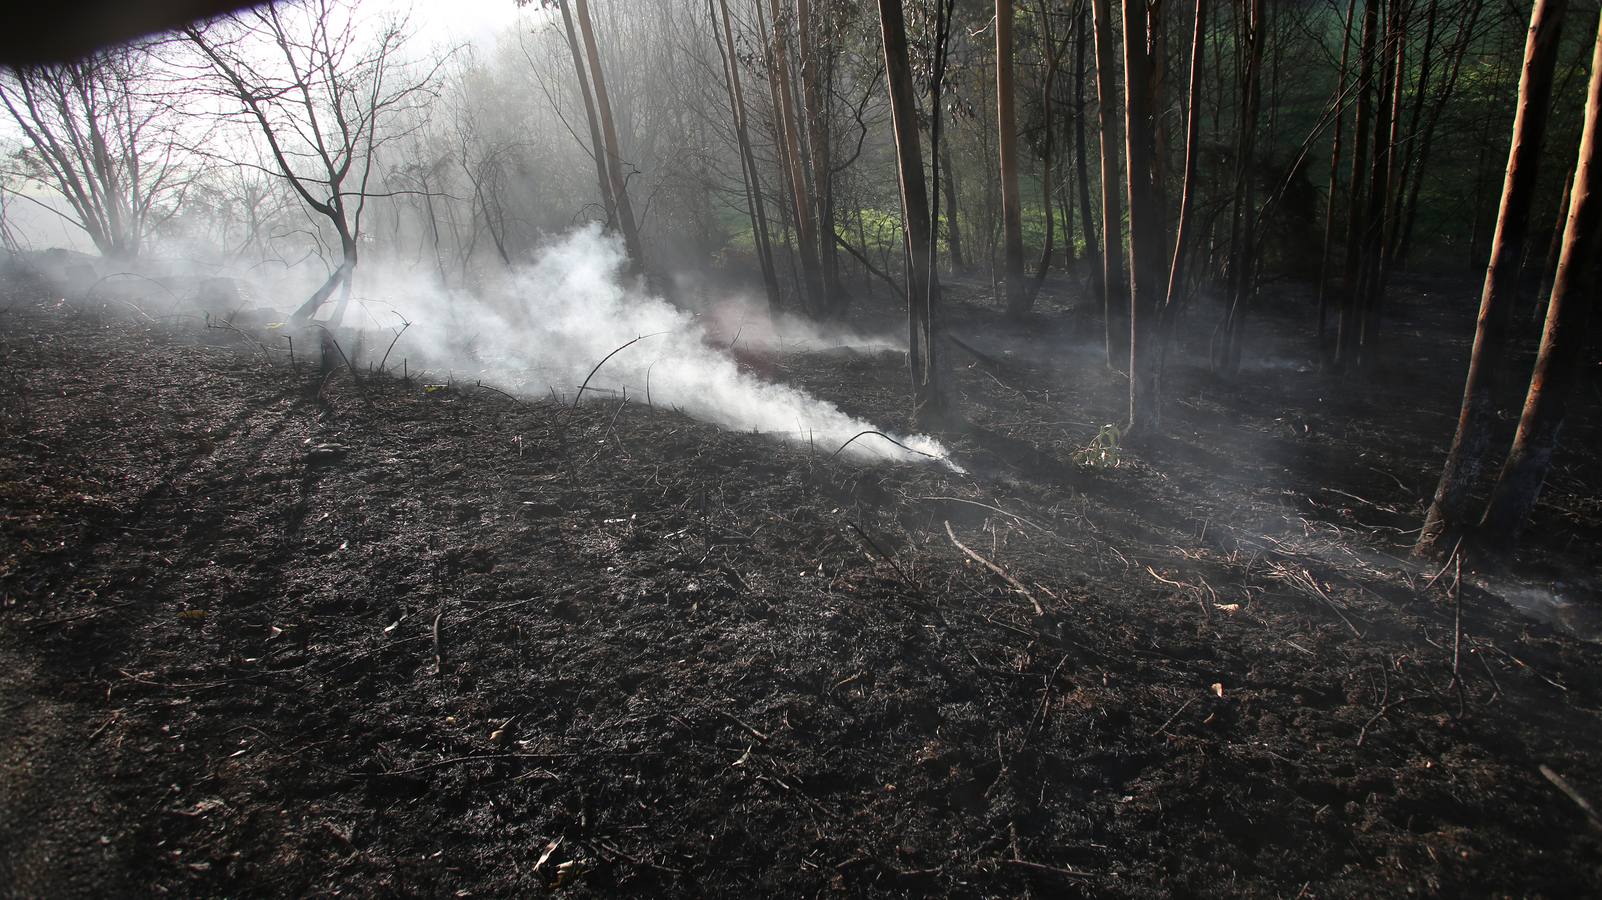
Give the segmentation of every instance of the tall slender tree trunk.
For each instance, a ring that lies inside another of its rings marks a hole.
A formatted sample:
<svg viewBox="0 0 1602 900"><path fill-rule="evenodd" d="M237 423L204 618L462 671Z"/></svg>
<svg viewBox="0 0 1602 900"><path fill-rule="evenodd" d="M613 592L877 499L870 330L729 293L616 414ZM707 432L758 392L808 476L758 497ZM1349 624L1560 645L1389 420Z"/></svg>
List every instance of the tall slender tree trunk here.
<svg viewBox="0 0 1602 900"><path fill-rule="evenodd" d="M644 259L637 224L628 195L614 119L586 0L574 0L575 14L583 39L590 68L607 161L607 168L617 206L618 225L623 235L631 270L637 275L644 271Z"/></svg>
<svg viewBox="0 0 1602 900"><path fill-rule="evenodd" d="M1005 305L1008 315L1017 316L1027 311L1029 304L1025 285L1020 198L1017 167L1017 128L1015 116L1014 57L1013 51L1014 9L1012 0L995 0L997 122L1003 222L1004 281L1006 294Z"/></svg>
<svg viewBox="0 0 1602 900"><path fill-rule="evenodd" d="M1378 0L1364 0L1364 22L1359 54L1358 94L1354 119L1353 155L1349 193L1345 259L1343 269L1342 300L1334 363L1335 370L1342 373L1352 367L1359 355L1361 283L1364 261L1363 244L1367 229L1364 187L1368 169L1369 129L1372 112L1375 44L1378 27Z"/></svg>
<svg viewBox="0 0 1602 900"><path fill-rule="evenodd" d="M1536 301L1533 305L1532 320L1537 321L1544 320L1551 287L1561 255L1564 235L1571 205L1574 170L1572 165L1564 175L1564 182L1551 238L1542 268L1537 277Z"/></svg>
<svg viewBox="0 0 1602 900"><path fill-rule="evenodd" d="M958 191L956 177L949 149L943 145L940 150L942 159L942 179L944 183L947 210L945 216L947 223L947 234L951 264L954 270L964 270L967 264L963 249L959 220Z"/></svg>
<svg viewBox="0 0 1602 900"><path fill-rule="evenodd" d="M1208 0L1196 0L1188 85L1185 151L1178 220L1166 291L1160 312L1158 356L1154 384L1156 414L1160 421L1162 380L1175 322L1183 300L1182 295L1186 255L1192 240L1193 218L1200 133L1201 99Z"/></svg>
<svg viewBox="0 0 1602 900"><path fill-rule="evenodd" d="M1046 228L1039 266L1032 282L1025 287L1026 293L1020 313L1032 308L1049 270L1056 239L1055 229L1057 216L1053 203L1056 187L1054 182L1055 126L1054 89L1058 74L1062 54L1067 44L1058 45L1050 18L1050 12L1045 0L1040 0L1037 7L1041 20L1041 39L1046 60L1041 90L1043 148L1041 169L1042 199Z"/></svg>
<svg viewBox="0 0 1602 900"><path fill-rule="evenodd" d="M782 299L773 257L760 175L750 140L744 97L727 0L717 0L721 13L721 39L718 46L726 68L729 98L747 193L748 207L753 229L754 244L768 297L770 312L776 314L781 307ZM714 37L717 38L718 24L714 19Z"/></svg>
<svg viewBox="0 0 1602 900"><path fill-rule="evenodd" d="M617 206L607 165L605 153L585 62L585 58L574 29L573 19L568 0L560 0L559 5L563 20L565 34L574 65L578 87L582 98L590 135L590 151L595 165L600 194L606 215L606 227L611 228L617 227Z"/></svg>
<svg viewBox="0 0 1602 900"><path fill-rule="evenodd" d="M1102 213L1102 281L1107 365L1115 366L1127 345L1128 332L1119 337L1122 305L1126 297L1122 263L1123 244L1116 125L1118 112L1116 58L1109 0L1091 0L1095 50Z"/></svg>
<svg viewBox="0 0 1602 900"><path fill-rule="evenodd" d="M941 429L949 423L952 412L937 319L938 295L933 282L934 274L930 266L932 243L931 222L919 134L918 117L901 0L878 0L906 235L909 342L909 356L913 386L913 422L918 428Z"/></svg>
<svg viewBox="0 0 1602 900"><path fill-rule="evenodd" d="M797 0L802 78L802 97L805 108L807 140L812 166L812 183L824 313L833 316L843 311L844 292L840 289L838 259L834 241L835 221L831 142L827 92L824 87L824 77L820 71L820 57L826 53L826 46L817 33L817 24L810 0Z"/></svg>
<svg viewBox="0 0 1602 900"><path fill-rule="evenodd" d="M1393 205L1389 217L1391 228L1388 252L1393 263L1400 264L1401 237L1405 219L1404 207L1416 169L1421 127L1434 65L1433 53L1438 33L1437 24L1440 0L1429 0L1426 13L1425 38L1420 54L1418 79L1413 89L1414 96L1410 113L1405 144L1398 142L1397 151L1400 157L1400 164L1393 167L1395 183L1392 200Z"/></svg>
<svg viewBox="0 0 1602 900"><path fill-rule="evenodd" d="M1088 164L1085 122L1087 110L1085 83L1089 17L1088 9L1081 5L1076 23L1075 58L1075 79L1074 147L1081 229L1085 242L1085 259L1089 263L1091 296L1104 296L1104 262L1092 220L1091 188Z"/></svg>
<svg viewBox="0 0 1602 900"><path fill-rule="evenodd" d="M1357 0L1349 0L1344 31L1343 44L1338 73L1336 117L1333 128L1324 232L1320 259L1317 322L1317 342L1321 358L1327 353L1327 314L1330 285L1329 267L1334 241L1339 174L1342 149L1343 128L1345 116L1340 107L1346 92L1349 57Z"/></svg>
<svg viewBox="0 0 1602 900"><path fill-rule="evenodd" d="M773 18L771 48L768 59L778 101L776 112L780 132L786 148L793 209L805 296L805 307L813 316L825 312L826 306L815 216L807 184L806 165L801 140L799 123L792 98L794 80L790 68L788 47L784 37L784 27L778 0L770 0L770 11Z"/></svg>
<svg viewBox="0 0 1602 900"><path fill-rule="evenodd" d="M1140 435L1155 430L1158 424L1157 369L1157 309L1164 283L1162 213L1157 201L1155 160L1156 124L1152 100L1155 95L1155 64L1148 46L1150 24L1145 0L1126 0L1123 9L1123 49L1125 80L1125 134L1127 169L1127 194L1130 224L1129 257L1130 285L1130 335L1129 432Z"/></svg>
<svg viewBox="0 0 1602 900"><path fill-rule="evenodd" d="M1256 247L1256 174L1255 155L1261 96L1261 76L1264 51L1264 0L1251 0L1237 11L1244 19L1239 26L1239 37L1246 44L1241 49L1240 87L1242 102L1237 139L1236 178L1232 211L1229 279L1230 307L1220 330L1213 365L1220 371L1233 373L1238 370L1247 308L1255 291Z"/></svg>
<svg viewBox="0 0 1602 900"><path fill-rule="evenodd" d="M1477 485L1495 424L1495 393L1507 363L1508 327L1517 298L1519 270L1537 179L1537 171L1547 119L1554 68L1558 54L1561 22L1568 0L1537 0L1530 19L1505 179L1490 260L1484 280L1475 339L1456 432L1415 550L1422 554L1437 554L1462 526L1470 494Z"/></svg>
<svg viewBox="0 0 1602 900"><path fill-rule="evenodd" d="M1481 535L1489 547L1500 550L1511 549L1539 497L1566 414L1568 401L1579 379L1585 356L1587 323L1596 302L1598 253L1602 251L1602 159L1598 159L1602 136L1602 21L1593 51L1584 126L1571 193L1571 209L1560 260L1549 303L1541 343L1513 445L1499 475L1481 525Z"/></svg>
<svg viewBox="0 0 1602 900"><path fill-rule="evenodd" d="M1475 26L1484 7L1484 0L1473 0L1468 6L1468 13L1459 26L1458 36L1449 55L1451 65L1432 106L1421 135L1415 138L1418 147L1410 156L1414 174L1408 181L1400 228L1394 257L1399 264L1405 264L1409 257L1419 199L1437 125L1448 101L1454 92L1469 45L1475 35Z"/></svg>

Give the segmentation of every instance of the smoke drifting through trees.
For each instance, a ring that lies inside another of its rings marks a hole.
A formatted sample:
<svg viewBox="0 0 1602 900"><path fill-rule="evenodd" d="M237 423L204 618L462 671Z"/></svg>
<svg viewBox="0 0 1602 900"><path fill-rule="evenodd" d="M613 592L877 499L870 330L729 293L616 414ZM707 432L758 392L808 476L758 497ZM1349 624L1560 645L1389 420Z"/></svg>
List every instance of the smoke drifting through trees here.
<svg viewBox="0 0 1602 900"><path fill-rule="evenodd" d="M1548 49L1550 122L1535 120L1521 216L1557 226L1517 247L1500 236L1494 200L1527 21L1519 7L1476 0L1325 0L1319 3L1115 3L1104 0L953 4L946 43L936 3L895 0L872 7L835 0L550 0L522 5L517 23L494 46L431 46L396 6L311 0L259 8L72 63L7 71L0 86L10 124L4 235L18 240L19 207L71 219L106 257L181 256L279 286L267 301L335 321L380 284L413 277L443 295L472 296L588 222L614 232L654 291L681 303L709 278L741 295L765 293L770 310L828 320L898 309L913 336L913 417L931 425L956 399L942 396L941 269L978 281L978 301L1027 322L1037 290L1047 310L1095 294L1108 364L1128 379L1128 423L1137 435L1161 433L1165 367L1175 335L1212 332L1211 366L1233 380L1253 354L1247 322L1287 284L1312 281L1321 304L1308 336L1333 372L1363 378L1387 352L1387 285L1400 270L1477 270L1495 247L1498 292L1544 310L1569 214L1567 177L1579 132L1592 7L1553 3L1548 17L1570 23ZM1487 487L1451 463L1452 499ZM1475 377L1516 384L1524 373L1494 375L1495 348ZM886 40L888 21L901 22L905 41Z"/></svg>

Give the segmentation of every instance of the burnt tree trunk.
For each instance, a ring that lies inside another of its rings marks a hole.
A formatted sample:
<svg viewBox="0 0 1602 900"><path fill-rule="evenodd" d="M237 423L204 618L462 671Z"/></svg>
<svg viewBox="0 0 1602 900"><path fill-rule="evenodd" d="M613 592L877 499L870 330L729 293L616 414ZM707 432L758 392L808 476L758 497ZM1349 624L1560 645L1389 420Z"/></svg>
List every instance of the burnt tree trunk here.
<svg viewBox="0 0 1602 900"><path fill-rule="evenodd" d="M1094 34L1102 211L1101 241L1103 274L1102 279L1107 364L1114 367L1127 347L1127 332L1120 341L1118 325L1125 287L1122 264L1123 245L1116 126L1118 111L1116 61L1109 0L1091 0Z"/></svg>
<svg viewBox="0 0 1602 900"><path fill-rule="evenodd" d="M1476 332L1456 433L1414 551L1428 555L1440 551L1461 527L1470 495L1478 482L1495 422L1495 392L1507 358L1509 325L1517 298L1520 265L1535 189L1541 146L1546 126L1553 75L1559 47L1560 25L1568 0L1537 0L1530 20L1505 179L1492 250L1483 285Z"/></svg>
<svg viewBox="0 0 1602 900"><path fill-rule="evenodd" d="M913 420L915 427L939 430L949 423L952 412L943 357L938 341L938 295L930 262L932 246L931 218L920 143L917 110L901 0L878 0L906 236L909 346L913 393Z"/></svg>
<svg viewBox="0 0 1602 900"><path fill-rule="evenodd" d="M1003 223L1003 243L1005 303L1007 313L1011 316L1022 315L1030 306L1024 281L1024 264L1020 199L1017 166L1017 127L1015 118L1013 39L1014 12L1012 0L995 0L997 123Z"/></svg>
<svg viewBox="0 0 1602 900"><path fill-rule="evenodd" d="M1088 14L1082 5L1076 23L1075 55L1074 146L1081 228L1085 241L1085 259L1089 263L1091 296L1104 296L1104 270L1096 233L1092 221L1092 210L1086 142L1085 56L1088 39Z"/></svg>
<svg viewBox="0 0 1602 900"><path fill-rule="evenodd" d="M1329 265L1334 241L1339 173L1342 150L1342 140L1345 115L1337 105L1332 135L1328 195L1320 260L1317 317L1317 342L1321 358L1327 353L1327 316L1329 292ZM1342 52L1339 62L1336 104L1342 103L1346 92L1349 64L1349 57L1357 0L1349 0L1344 33Z"/></svg>
<svg viewBox="0 0 1602 900"><path fill-rule="evenodd" d="M1149 18L1146 0L1126 0L1123 9L1123 49L1125 80L1125 129L1128 207L1130 223L1129 257L1130 277L1130 327L1129 432L1136 435L1155 430L1158 424L1156 363L1158 299L1165 283L1162 212L1157 198L1156 125L1152 100L1155 94L1156 67L1148 45Z"/></svg>
<svg viewBox="0 0 1602 900"><path fill-rule="evenodd" d="M1206 28L1207 0L1196 0L1189 74L1184 165L1174 248L1169 268L1167 287L1159 318L1159 343L1154 384L1156 415L1160 421L1162 377L1177 315L1183 300L1182 294L1185 261L1192 235L1196 187L1197 158L1200 137L1201 99Z"/></svg>
<svg viewBox="0 0 1602 900"><path fill-rule="evenodd" d="M1481 537L1492 549L1511 550L1541 492L1566 412L1568 398L1580 378L1585 346L1587 321L1595 301L1597 255L1602 246L1602 160L1597 159L1602 127L1602 24L1600 24L1593 52L1584 127L1571 191L1570 212L1561 255L1550 298L1541 343L1514 442L1493 489L1492 496L1480 526Z"/></svg>

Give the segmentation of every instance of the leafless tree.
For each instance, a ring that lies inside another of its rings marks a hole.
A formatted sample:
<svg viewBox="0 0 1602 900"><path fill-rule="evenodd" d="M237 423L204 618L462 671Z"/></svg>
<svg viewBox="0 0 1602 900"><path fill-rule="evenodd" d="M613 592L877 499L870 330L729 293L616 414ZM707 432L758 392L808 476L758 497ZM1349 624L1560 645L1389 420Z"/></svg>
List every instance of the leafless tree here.
<svg viewBox="0 0 1602 900"><path fill-rule="evenodd" d="M45 206L83 229L101 255L124 259L138 256L148 236L176 213L194 170L180 150L181 139L172 107L160 90L151 46L105 49L75 62L26 66L0 72L0 101L24 137L25 147L13 158L7 174L45 186L65 200L71 216L52 206Z"/></svg>
<svg viewBox="0 0 1602 900"><path fill-rule="evenodd" d="M202 54L216 92L238 104L227 115L242 122L266 143L272 164L262 168L286 180L307 208L327 222L338 237L341 259L327 279L294 314L295 320L306 321L339 289L343 288L340 316L358 260L364 212L371 197L377 158L384 145L402 132L390 126L434 97L439 63L413 68L403 56L410 33L405 19L389 20L372 29L358 24L352 6L340 0L307 0L252 9L208 26L187 28L183 35Z"/></svg>

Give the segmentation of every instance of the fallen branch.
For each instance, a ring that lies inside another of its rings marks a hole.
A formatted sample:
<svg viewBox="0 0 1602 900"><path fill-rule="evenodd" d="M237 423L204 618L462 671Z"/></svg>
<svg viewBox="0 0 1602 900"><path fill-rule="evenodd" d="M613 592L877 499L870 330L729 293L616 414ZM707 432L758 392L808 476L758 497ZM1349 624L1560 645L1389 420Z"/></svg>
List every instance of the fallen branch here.
<svg viewBox="0 0 1602 900"><path fill-rule="evenodd" d="M944 524L949 538L955 546L973 560L983 566L1006 582L1032 603L1037 615L1044 617L1045 613L1043 608L1033 594L1020 582L999 566L963 544L955 535L950 524L948 520Z"/></svg>
<svg viewBox="0 0 1602 900"><path fill-rule="evenodd" d="M1539 768L1540 773L1552 784L1572 800L1587 816L1593 827L1602 828L1602 818L1590 802L1557 773L1543 763Z"/></svg>
<svg viewBox="0 0 1602 900"><path fill-rule="evenodd" d="M1020 859L1008 859L1003 861L1008 865L1013 866L1037 873L1055 875L1075 879L1088 879L1096 877L1096 873L1084 872L1037 863Z"/></svg>

